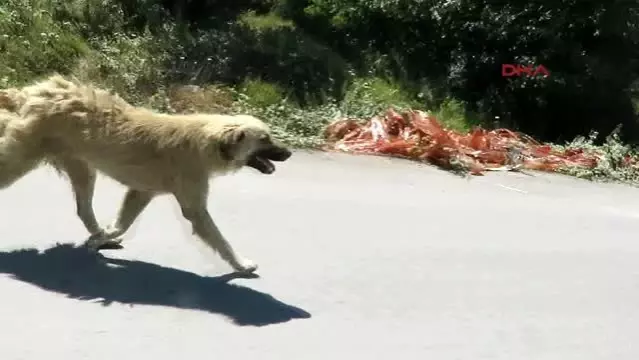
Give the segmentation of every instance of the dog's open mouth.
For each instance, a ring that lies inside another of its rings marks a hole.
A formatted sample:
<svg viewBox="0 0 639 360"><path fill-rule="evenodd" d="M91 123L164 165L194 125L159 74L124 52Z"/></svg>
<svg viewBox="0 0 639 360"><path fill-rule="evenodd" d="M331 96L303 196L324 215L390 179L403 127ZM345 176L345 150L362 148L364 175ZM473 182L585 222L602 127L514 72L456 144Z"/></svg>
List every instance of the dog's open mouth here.
<svg viewBox="0 0 639 360"><path fill-rule="evenodd" d="M269 160L261 156L257 155L252 155L249 159L246 165L252 167L264 174L270 174L275 171L275 167L273 163Z"/></svg>
<svg viewBox="0 0 639 360"><path fill-rule="evenodd" d="M271 161L279 161L279 162L287 160L292 154L288 149L282 147L274 146L256 152L249 158L246 165L254 168L264 174L272 174L275 170L275 166Z"/></svg>

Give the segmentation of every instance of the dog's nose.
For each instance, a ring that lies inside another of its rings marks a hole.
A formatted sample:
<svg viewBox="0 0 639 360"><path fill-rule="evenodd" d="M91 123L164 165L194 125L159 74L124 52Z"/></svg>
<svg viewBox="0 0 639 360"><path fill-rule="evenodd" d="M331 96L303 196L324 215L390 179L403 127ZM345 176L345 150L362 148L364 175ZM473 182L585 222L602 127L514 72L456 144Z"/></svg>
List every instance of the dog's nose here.
<svg viewBox="0 0 639 360"><path fill-rule="evenodd" d="M273 144L273 145L270 150L270 155L266 156L270 159L274 161L285 161L291 157L292 153L288 148L280 144Z"/></svg>

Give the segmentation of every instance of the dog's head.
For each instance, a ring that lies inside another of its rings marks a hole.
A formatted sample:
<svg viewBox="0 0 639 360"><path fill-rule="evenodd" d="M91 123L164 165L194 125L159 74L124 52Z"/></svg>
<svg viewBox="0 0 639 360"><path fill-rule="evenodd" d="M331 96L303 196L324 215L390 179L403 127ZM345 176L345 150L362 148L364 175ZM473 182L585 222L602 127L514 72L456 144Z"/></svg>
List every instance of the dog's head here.
<svg viewBox="0 0 639 360"><path fill-rule="evenodd" d="M235 115L236 122L224 135L220 144L220 153L224 159L238 164L241 166L249 166L259 171L264 174L272 174L275 170L275 166L272 161L282 162L287 160L293 153L283 145L272 138L270 128L262 121L252 116L246 115Z"/></svg>

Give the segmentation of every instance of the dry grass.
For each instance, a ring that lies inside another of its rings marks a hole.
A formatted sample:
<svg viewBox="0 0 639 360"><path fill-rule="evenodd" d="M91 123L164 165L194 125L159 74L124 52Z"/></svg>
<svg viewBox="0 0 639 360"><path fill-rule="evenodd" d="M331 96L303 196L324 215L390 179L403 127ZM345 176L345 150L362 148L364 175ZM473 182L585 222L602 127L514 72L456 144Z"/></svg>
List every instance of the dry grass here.
<svg viewBox="0 0 639 360"><path fill-rule="evenodd" d="M234 99L233 95L229 90L214 86L209 86L205 88L191 85L183 85L170 87L167 94L172 111L185 114L197 112L230 114L234 103Z"/></svg>

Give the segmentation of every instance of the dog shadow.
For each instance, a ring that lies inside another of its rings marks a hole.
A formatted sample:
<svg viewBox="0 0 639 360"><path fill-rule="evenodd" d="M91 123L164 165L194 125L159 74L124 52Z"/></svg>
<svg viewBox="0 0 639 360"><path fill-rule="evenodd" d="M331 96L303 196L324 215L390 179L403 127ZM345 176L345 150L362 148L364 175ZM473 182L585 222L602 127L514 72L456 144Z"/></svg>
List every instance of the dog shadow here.
<svg viewBox="0 0 639 360"><path fill-rule="evenodd" d="M0 273L10 274L15 279L33 284L43 289L64 294L70 298L88 301L95 300L106 306L116 302L133 305L138 304L168 306L183 309L201 310L225 316L239 326L261 326L280 323L295 319L310 318L310 314L302 309L282 302L269 295L250 288L229 283L229 281L242 276L235 274L212 277L201 276L190 272L141 261L114 259L90 253L84 248L68 244L59 244L42 252L35 249L26 249L4 252L0 252Z"/></svg>

